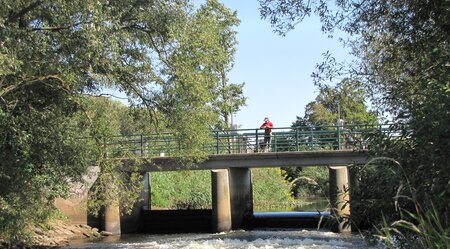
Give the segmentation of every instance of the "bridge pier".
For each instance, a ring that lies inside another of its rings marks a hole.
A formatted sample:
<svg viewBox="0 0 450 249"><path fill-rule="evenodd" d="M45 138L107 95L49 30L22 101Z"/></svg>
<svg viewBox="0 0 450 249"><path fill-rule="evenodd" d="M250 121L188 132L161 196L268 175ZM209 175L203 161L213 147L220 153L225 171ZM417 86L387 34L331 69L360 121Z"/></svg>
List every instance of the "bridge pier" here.
<svg viewBox="0 0 450 249"><path fill-rule="evenodd" d="M140 220L141 216L141 211L143 207L149 205L149 183L150 185L149 173L144 173L143 175L142 190L140 194L141 201L134 203L131 213L122 215L121 212L118 196L115 196L110 205L103 208L103 218L101 222L102 230L108 232L112 234L118 234L135 232L139 230L141 222ZM111 186L112 189L116 186Z"/></svg>
<svg viewBox="0 0 450 249"><path fill-rule="evenodd" d="M350 200L349 183L348 170L346 166L330 166L329 169L330 193L331 211L333 219L332 231L337 233L344 232L351 232L350 219Z"/></svg>
<svg viewBox="0 0 450 249"><path fill-rule="evenodd" d="M104 208L104 216L102 222L102 230L110 233L115 235L121 233L120 211L120 210L118 202L114 201L112 201L114 202Z"/></svg>
<svg viewBox="0 0 450 249"><path fill-rule="evenodd" d="M150 207L151 196L150 187L150 177L151 177L150 173L143 173L142 176L143 177L141 185L142 187L140 194L140 200L133 204L132 212L128 214L124 214L120 217L121 225L121 233L130 233L138 231L142 225L141 216L142 209Z"/></svg>
<svg viewBox="0 0 450 249"><path fill-rule="evenodd" d="M220 170L211 170L212 200L212 228L213 232L223 232L230 231L232 228L231 207L230 204L230 196L229 177L228 170L224 169Z"/></svg>
<svg viewBox="0 0 450 249"><path fill-rule="evenodd" d="M247 168L229 168L229 175L230 193L232 224L232 229L237 229L242 228L243 222L245 218L251 216L253 213L253 205L252 186L251 169Z"/></svg>

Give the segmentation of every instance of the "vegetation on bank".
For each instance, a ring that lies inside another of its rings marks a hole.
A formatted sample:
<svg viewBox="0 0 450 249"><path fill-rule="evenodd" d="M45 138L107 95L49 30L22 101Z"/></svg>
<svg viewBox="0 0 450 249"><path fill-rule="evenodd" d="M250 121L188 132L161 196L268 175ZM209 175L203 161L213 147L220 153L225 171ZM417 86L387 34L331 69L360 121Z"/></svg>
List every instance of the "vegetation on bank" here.
<svg viewBox="0 0 450 249"><path fill-rule="evenodd" d="M30 229L45 222L52 210L54 198L69 195L67 182L79 182L89 166L100 166L99 180L93 193L99 198L88 208L94 213L114 199L130 205L137 198L136 187L140 180L139 174L121 174L118 168L122 166L108 156L132 156L132 151L112 151L104 142L112 136L151 131L174 133L183 149L181 156L191 160L200 160L206 156L200 149L209 138L209 132L212 127L226 127L228 113L237 111L246 102L242 92L243 84L230 83L226 75L233 65L236 42L237 14L215 0L208 0L195 10L191 1L73 1L27 1L5 0L0 6L0 212L0 237L8 244L27 242ZM129 105L129 109L101 98L118 93L125 95Z"/></svg>
<svg viewBox="0 0 450 249"><path fill-rule="evenodd" d="M356 60L349 62L337 61L330 52L324 53L324 62L317 64L313 77L318 87L327 87L329 81L339 79L361 86L381 121L387 120L396 125L395 129L399 130L397 139L387 139L381 136L370 145L374 158L389 158L389 160L378 160L355 172L359 178L359 209L368 216L360 216L369 227L384 226L383 231L388 231L407 243L406 248L446 248L449 242L450 210L450 153L448 153L450 141L450 45L449 25L450 11L447 0L425 1L420 0L368 1L345 0L334 3L323 1L299 1L266 0L260 1L262 18L269 19L276 33L284 35L300 23L306 17L312 14L318 15L322 23L322 30L333 37L339 29L349 35L342 39L343 45L349 47ZM324 117L320 108L314 108L317 117ZM382 236L388 240L390 236Z"/></svg>
<svg viewBox="0 0 450 249"><path fill-rule="evenodd" d="M183 209L211 209L211 173L208 169L199 171L160 172L151 173L152 208ZM283 210L287 210L293 205L293 201L288 182L284 180L284 173L279 169L271 168L265 169L252 169L253 197L254 211Z"/></svg>

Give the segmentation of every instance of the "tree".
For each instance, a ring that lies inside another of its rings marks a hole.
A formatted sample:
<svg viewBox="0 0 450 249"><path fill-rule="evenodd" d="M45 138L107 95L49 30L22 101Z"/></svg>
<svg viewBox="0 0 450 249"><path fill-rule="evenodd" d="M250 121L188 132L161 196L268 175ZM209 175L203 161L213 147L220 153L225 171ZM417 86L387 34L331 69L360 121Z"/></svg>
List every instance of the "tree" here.
<svg viewBox="0 0 450 249"><path fill-rule="evenodd" d="M206 4L199 11L200 14L204 15L209 26L215 30L212 32L218 34L215 45L216 49L214 55L215 62L211 70L219 77L218 94L217 99L214 104L217 112L219 112L224 124L218 124L217 128L230 128L231 120L230 116L239 110L241 106L245 105L246 98L243 95L243 89L244 83L240 84L236 84L230 83L227 75L234 65L234 58L236 51L236 46L238 42L236 38L237 33L233 28L239 25L240 21L237 17L237 12L232 12L223 5L214 0L208 0Z"/></svg>
<svg viewBox="0 0 450 249"><path fill-rule="evenodd" d="M319 86L319 93L314 101L307 104L304 117L299 117L292 123L291 127L302 131L319 130L324 129L329 130L331 126L335 126L339 118L344 121L347 131L351 130L353 125L373 124L377 121L377 117L375 113L368 110L364 98L365 94L364 90L359 82L355 82L349 79L346 79L337 84L334 88L326 85ZM328 174L318 167L306 172L299 168L286 168L287 176L291 179L295 179L301 176L314 177L316 181L326 185L328 180ZM304 186L296 186L293 193L303 192L297 188ZM352 134L354 140L361 139ZM308 142L309 137L301 138ZM318 189L311 188L310 190L316 191Z"/></svg>
<svg viewBox="0 0 450 249"><path fill-rule="evenodd" d="M169 84L165 87L164 92L170 96L169 100L171 108L175 106L173 102L182 103L184 102L177 92L179 88L181 94L186 95L186 91L196 95L198 99L204 98L203 102L193 108L189 109L191 113L185 113L189 117L193 117L199 115L197 119L199 124L204 124L205 122L203 115L212 111L212 115L219 115L222 121L217 122L214 126L216 128L229 128L229 117L232 112L238 111L241 106L245 104L245 98L243 95L243 84L230 84L227 75L234 65L234 57L237 43L235 27L240 23L236 12L232 12L223 5L215 0L208 0L205 4L200 7L195 14L187 21L188 25L184 24L176 29L180 37L184 37L180 41L179 46L181 50L174 53L169 59L173 65L184 65L180 67L175 67L168 70L169 74L173 75ZM197 72L196 79L203 82L201 89L195 86L191 89L189 83L194 81L182 75L186 74L191 75L193 70ZM191 61L190 68L188 72L179 72L179 68L185 68L186 61ZM203 93L199 94L199 90Z"/></svg>
<svg viewBox="0 0 450 249"><path fill-rule="evenodd" d="M108 116L115 116L114 112L106 112L108 105L98 105L105 109L94 115L98 120L83 122L74 119L78 114L89 120L89 101L85 96L100 96L102 88L111 88L125 93L133 107L146 107L153 119L149 125L157 127L155 120L163 115L164 125L175 130L189 152L195 156L209 134L209 128L219 121L211 107L217 90L218 80L202 68L213 64L213 44L205 44L203 38L217 39L218 34L209 29L199 14L195 13L188 1L53 1L45 0L25 1L5 0L0 7L0 126L2 130L0 137L1 184L0 209L1 236L7 241L22 240L27 228L47 217L53 198L67 194L67 181L77 181L92 162L93 151L100 152L102 137L120 131L106 122ZM98 143L84 143L79 140L79 134L90 134ZM105 174L118 168L109 168L101 158L96 158Z"/></svg>
<svg viewBox="0 0 450 249"><path fill-rule="evenodd" d="M435 209L447 227L450 214L450 207L445 203L449 203L450 195L448 180L450 178L448 145L450 140L450 84L449 62L450 54L450 9L446 0L431 1L407 0L379 1L374 0L360 1L351 0L337 1L335 6L323 0L311 1L260 0L262 18L269 18L277 31L283 34L293 27L305 17L313 13L318 14L322 22L322 30L330 34L337 29L347 32L350 36L344 41L352 47L352 52L359 60L349 64L335 62L331 56L327 55L327 60L317 66L316 83L321 84L324 79L344 74L361 82L380 113L388 113L397 124L407 124L407 128L403 128L404 140L379 145L378 155L389 156L399 161L400 168L396 171L405 177L403 185L411 187L414 193L410 193L419 200L424 209ZM391 188L397 188L392 183Z"/></svg>
<svg viewBox="0 0 450 249"><path fill-rule="evenodd" d="M377 121L377 115L373 112L369 111L365 103L365 93L359 82L354 82L348 79L338 83L335 87L325 86L319 86L319 93L314 101L307 104L305 111L304 121L298 119L293 125L300 124L308 124L317 126L324 125L331 125L336 124L339 118L345 121L346 124L371 124Z"/></svg>

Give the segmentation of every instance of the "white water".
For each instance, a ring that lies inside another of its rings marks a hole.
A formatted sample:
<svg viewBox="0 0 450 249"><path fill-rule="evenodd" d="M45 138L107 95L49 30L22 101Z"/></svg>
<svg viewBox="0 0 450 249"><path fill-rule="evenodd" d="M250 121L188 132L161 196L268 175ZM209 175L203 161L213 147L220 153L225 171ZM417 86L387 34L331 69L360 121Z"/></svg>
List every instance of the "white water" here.
<svg viewBox="0 0 450 249"><path fill-rule="evenodd" d="M146 234L119 236L114 236L94 242L80 241L65 248L103 249L105 248L128 249L169 249L176 248L199 249L268 249L285 248L289 249L330 248L336 249L357 248L383 248L380 246L368 246L364 240L360 235L348 234L338 234L327 231L303 230L278 230L263 230L243 231L243 230L217 234L186 234L164 235L150 235Z"/></svg>

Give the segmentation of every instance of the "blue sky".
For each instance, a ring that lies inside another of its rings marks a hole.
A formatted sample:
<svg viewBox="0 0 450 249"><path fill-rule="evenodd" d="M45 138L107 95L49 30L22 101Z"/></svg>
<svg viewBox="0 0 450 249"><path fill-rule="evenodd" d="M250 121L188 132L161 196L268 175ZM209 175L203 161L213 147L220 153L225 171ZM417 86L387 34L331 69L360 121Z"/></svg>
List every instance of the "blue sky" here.
<svg viewBox="0 0 450 249"><path fill-rule="evenodd" d="M241 25L237 28L238 34L237 38L239 42L235 59L235 66L229 74L230 82L237 83L245 82L244 95L248 97L247 106L242 107L240 112L234 114L234 123L240 125L241 128L255 128L261 125L265 116L269 117L276 127L289 127L295 120L297 116L303 116L306 104L314 100L317 94L317 89L310 76L314 70L316 63L322 62L322 54L329 50L337 58L343 59L348 57L348 51L340 45L336 38L330 39L320 31L320 24L316 17L306 19L284 37L275 34L267 20L261 20L258 8L259 4L257 0L222 0L221 2L232 10L236 10L241 21Z"/></svg>

